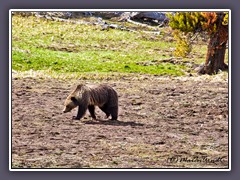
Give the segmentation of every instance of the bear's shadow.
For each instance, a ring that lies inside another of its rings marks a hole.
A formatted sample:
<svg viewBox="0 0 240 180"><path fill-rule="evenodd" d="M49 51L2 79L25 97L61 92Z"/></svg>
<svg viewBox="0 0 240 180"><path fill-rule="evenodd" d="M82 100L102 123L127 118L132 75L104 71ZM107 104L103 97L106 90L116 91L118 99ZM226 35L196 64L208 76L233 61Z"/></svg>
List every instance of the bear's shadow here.
<svg viewBox="0 0 240 180"><path fill-rule="evenodd" d="M102 120L98 119L96 120L92 120L84 121L81 123L88 124L100 124L105 125L120 126L133 126L131 127L139 126L143 126L145 125L141 123L137 123L132 121L127 121L111 120Z"/></svg>

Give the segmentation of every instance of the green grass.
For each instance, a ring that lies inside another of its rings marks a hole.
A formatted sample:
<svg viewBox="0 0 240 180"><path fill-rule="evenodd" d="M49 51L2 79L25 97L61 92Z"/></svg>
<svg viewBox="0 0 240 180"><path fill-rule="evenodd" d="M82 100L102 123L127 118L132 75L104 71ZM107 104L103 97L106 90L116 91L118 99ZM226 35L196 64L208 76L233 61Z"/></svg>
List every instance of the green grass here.
<svg viewBox="0 0 240 180"><path fill-rule="evenodd" d="M70 23L45 20L34 17L23 17L14 15L12 18L12 69L20 72L32 70L36 71L43 70L47 72L62 73L85 73L89 72L94 73L108 73L112 72L127 73L152 74L157 75L175 75L179 76L184 74L183 70L188 69L185 66L168 63L155 64L151 65L142 65L141 62L165 59L173 56L169 49L175 46L174 42L163 41L162 35L156 36L151 34L141 33L136 33L125 31L111 29L107 31L102 31L100 26L74 24Z"/></svg>

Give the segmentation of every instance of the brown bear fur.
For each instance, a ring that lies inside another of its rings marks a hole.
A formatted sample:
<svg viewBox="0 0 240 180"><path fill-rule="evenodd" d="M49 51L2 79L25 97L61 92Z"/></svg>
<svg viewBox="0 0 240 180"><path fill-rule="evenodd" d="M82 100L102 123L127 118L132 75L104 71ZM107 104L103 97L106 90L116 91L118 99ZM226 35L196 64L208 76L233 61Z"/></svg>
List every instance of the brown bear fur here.
<svg viewBox="0 0 240 180"><path fill-rule="evenodd" d="M87 110L88 109L92 118L96 120L95 110L95 106L97 106L105 113L107 118L111 115L112 119L113 120L117 120L118 116L118 97L117 93L113 88L109 86L104 84L93 87L88 86L81 84L76 87L76 89L72 91L65 101L64 106L65 106L63 111L64 113L69 112L73 109L78 106L78 112L76 118L75 116L72 118L79 120L83 117Z"/></svg>

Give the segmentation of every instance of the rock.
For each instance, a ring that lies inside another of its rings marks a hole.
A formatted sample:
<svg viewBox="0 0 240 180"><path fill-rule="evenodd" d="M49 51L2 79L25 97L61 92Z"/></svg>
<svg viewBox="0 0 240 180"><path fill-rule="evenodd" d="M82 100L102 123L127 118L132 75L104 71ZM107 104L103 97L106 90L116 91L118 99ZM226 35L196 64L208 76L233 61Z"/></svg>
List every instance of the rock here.
<svg viewBox="0 0 240 180"><path fill-rule="evenodd" d="M84 12L86 16L87 15L97 16L107 19L111 19L112 18L121 16L121 14L125 13L123 12Z"/></svg>
<svg viewBox="0 0 240 180"><path fill-rule="evenodd" d="M123 12L125 13L121 14L119 21L126 21L128 19L137 20L142 19L155 20L162 23L166 23L170 20L169 19L166 15L166 13L162 12Z"/></svg>

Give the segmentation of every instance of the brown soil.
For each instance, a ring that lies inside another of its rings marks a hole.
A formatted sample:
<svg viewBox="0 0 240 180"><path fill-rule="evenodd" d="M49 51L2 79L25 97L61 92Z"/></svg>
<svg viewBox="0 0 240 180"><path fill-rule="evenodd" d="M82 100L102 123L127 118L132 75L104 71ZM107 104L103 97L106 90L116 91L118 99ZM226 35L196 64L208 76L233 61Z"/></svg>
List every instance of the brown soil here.
<svg viewBox="0 0 240 180"><path fill-rule="evenodd" d="M70 113L62 114L64 99L79 81L75 80L70 81L54 79L14 78L12 82L12 168L228 168L228 80L208 80L192 78L150 78L146 77L138 79L122 79L117 81L109 80L87 81L88 84L108 83L119 92L119 104L120 112L118 121L104 120L104 113L97 109L97 120L91 120L88 113L79 121L70 119L76 114L77 108Z"/></svg>

